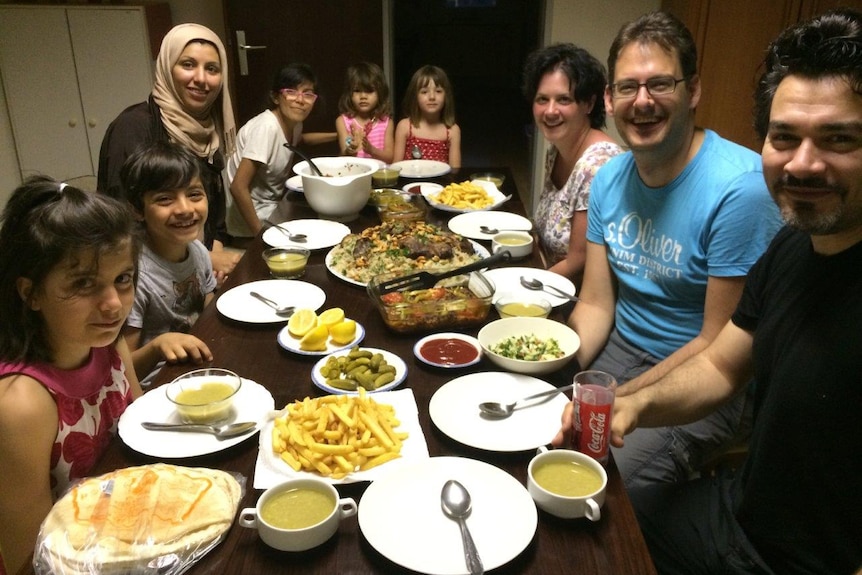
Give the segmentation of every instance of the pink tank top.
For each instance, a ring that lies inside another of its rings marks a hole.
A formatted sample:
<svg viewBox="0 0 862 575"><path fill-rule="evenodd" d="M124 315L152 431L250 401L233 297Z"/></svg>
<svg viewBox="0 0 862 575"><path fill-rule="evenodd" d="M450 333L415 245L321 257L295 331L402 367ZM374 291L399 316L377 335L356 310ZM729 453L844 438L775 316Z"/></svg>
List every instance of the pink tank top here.
<svg viewBox="0 0 862 575"><path fill-rule="evenodd" d="M124 365L114 345L106 347L92 349L89 361L79 369L63 370L44 363L30 364L0 362L0 377L18 374L26 375L39 381L51 394L56 402L59 422L57 436L51 454L51 489L55 500L65 491L71 481L87 476L106 449L116 430L120 416L132 401L130 385L125 375Z"/></svg>
<svg viewBox="0 0 862 575"><path fill-rule="evenodd" d="M441 161L445 163L449 163L449 150L450 146L449 137L449 128L447 127L445 140L437 140L415 137L412 133L412 124L409 124L409 128L403 160L418 159Z"/></svg>
<svg viewBox="0 0 862 575"><path fill-rule="evenodd" d="M385 136L390 119L387 115L380 118L376 118L364 125L365 137L373 147L383 150L385 146ZM354 125L360 125L357 120L344 114L341 115L348 132L351 133ZM360 148L355 156L360 157L369 158L371 155Z"/></svg>

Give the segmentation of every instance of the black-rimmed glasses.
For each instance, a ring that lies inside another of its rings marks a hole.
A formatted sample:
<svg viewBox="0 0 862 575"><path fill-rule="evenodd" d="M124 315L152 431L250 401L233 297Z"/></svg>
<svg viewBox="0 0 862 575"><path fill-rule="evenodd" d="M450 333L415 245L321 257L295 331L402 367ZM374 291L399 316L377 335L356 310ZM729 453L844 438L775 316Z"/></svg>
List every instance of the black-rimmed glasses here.
<svg viewBox="0 0 862 575"><path fill-rule="evenodd" d="M642 87L646 87L648 93L652 96L659 96L673 94L678 83L686 81L688 78L685 77L677 79L670 76L662 76L648 79L646 82L640 83L633 80L626 80L609 85L612 96L616 98L623 99L634 98Z"/></svg>

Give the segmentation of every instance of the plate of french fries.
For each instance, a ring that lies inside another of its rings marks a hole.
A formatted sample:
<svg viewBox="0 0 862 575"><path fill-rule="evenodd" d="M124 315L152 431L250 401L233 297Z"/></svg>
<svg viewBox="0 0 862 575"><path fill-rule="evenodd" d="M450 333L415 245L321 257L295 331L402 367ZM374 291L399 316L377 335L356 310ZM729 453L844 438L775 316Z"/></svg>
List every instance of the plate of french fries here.
<svg viewBox="0 0 862 575"><path fill-rule="evenodd" d="M292 402L273 415L262 427L254 483L255 489L265 489L282 482L287 478L314 476L335 484L374 480L404 465L429 458L428 449L419 423L417 406L411 389L368 394L362 391L354 395L344 394L309 397Z"/></svg>
<svg viewBox="0 0 862 575"><path fill-rule="evenodd" d="M474 180L448 184L440 191L427 192L423 189L421 193L431 207L445 211L460 213L491 210L496 208L512 197L503 194L492 182L484 180Z"/></svg>

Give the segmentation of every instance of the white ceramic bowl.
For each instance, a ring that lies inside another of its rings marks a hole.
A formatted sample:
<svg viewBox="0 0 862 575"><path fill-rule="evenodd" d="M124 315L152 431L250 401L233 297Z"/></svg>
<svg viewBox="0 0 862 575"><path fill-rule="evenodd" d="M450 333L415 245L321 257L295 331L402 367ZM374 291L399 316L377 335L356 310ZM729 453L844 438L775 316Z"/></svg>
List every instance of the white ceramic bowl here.
<svg viewBox="0 0 862 575"><path fill-rule="evenodd" d="M316 176L307 161L298 162L292 169L301 176L304 195L312 209L324 218L339 221L351 221L357 218L359 212L368 201L372 188L371 177L381 164L374 159L347 157L321 157L311 159L325 176Z"/></svg>
<svg viewBox="0 0 862 575"><path fill-rule="evenodd" d="M531 317L513 317L502 319L489 323L478 332L478 339L485 355L496 365L506 370L518 373L532 375L549 373L560 369L572 359L580 344L579 336L569 327L562 323L551 319ZM550 360L538 361L531 361L508 358L491 351L491 347L495 346L501 341L511 336L531 335L544 340L555 338L565 353L563 357Z"/></svg>

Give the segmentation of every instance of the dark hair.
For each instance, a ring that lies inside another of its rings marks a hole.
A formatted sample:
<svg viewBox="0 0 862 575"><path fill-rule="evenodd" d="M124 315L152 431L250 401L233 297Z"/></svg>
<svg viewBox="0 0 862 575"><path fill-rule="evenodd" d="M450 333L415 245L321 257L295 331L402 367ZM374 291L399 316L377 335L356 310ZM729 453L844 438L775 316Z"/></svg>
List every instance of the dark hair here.
<svg viewBox="0 0 862 575"><path fill-rule="evenodd" d="M836 9L785 30L769 45L763 64L764 71L759 80L754 94L754 129L761 139L765 139L768 129L771 106L776 90L783 79L790 75L797 75L811 79L837 77L845 79L855 93L862 94L862 13L849 9Z"/></svg>
<svg viewBox="0 0 862 575"><path fill-rule="evenodd" d="M0 334L0 358L6 361L52 361L52 352L41 314L31 309L18 293L18 278L29 278L34 291L40 289L47 275L64 260L85 252L97 254L92 265L98 266L100 256L130 242L136 267L140 243L136 222L128 204L103 194L86 192L43 176L35 176L28 179L14 191L0 217Z"/></svg>
<svg viewBox="0 0 862 575"><path fill-rule="evenodd" d="M378 99L377 107L372 111L373 117L382 117L391 115L392 108L389 93L389 89L382 70L377 64L368 61L349 67L346 73L344 88L338 106L341 113L351 116L355 113L352 101L353 91L376 92Z"/></svg>
<svg viewBox="0 0 862 575"><path fill-rule="evenodd" d="M145 193L180 189L188 186L195 177L201 178L200 165L197 157L186 148L175 143L158 141L138 149L126 159L121 169L120 176L121 187L126 198L139 213L144 211L143 198Z"/></svg>
<svg viewBox="0 0 862 575"><path fill-rule="evenodd" d="M445 94L444 106L441 111L441 121L448 127L455 125L455 108L453 88L445 71L441 68L431 65L425 65L417 70L412 77L407 87L403 100L403 113L410 121L412 125L417 126L421 119L421 111L418 104L418 95L419 91L433 81L435 85L442 88Z"/></svg>
<svg viewBox="0 0 862 575"><path fill-rule="evenodd" d="M273 108L277 105L278 97L281 90L286 89L296 89L301 83L312 83L312 90L317 90L317 78L311 67L303 63L291 63L281 68L274 77L270 91L268 95L268 107Z"/></svg>
<svg viewBox="0 0 862 575"><path fill-rule="evenodd" d="M593 100L594 104L589 116L591 128L599 129L605 126L605 111L603 94L607 81L604 66L586 50L570 43L558 43L536 50L528 56L524 67L522 91L527 100L531 102L535 97L541 80L546 74L559 70L567 76L575 101L581 103Z"/></svg>
<svg viewBox="0 0 862 575"><path fill-rule="evenodd" d="M697 49L691 33L681 21L671 14L663 11L655 11L646 14L635 20L622 26L610 47L608 59L608 74L609 82L614 83L615 65L621 51L631 43L646 44L655 44L659 46L669 54L678 56L684 78L688 79L697 74Z"/></svg>

